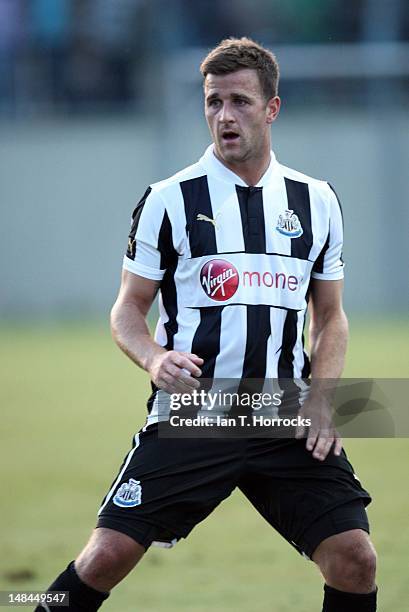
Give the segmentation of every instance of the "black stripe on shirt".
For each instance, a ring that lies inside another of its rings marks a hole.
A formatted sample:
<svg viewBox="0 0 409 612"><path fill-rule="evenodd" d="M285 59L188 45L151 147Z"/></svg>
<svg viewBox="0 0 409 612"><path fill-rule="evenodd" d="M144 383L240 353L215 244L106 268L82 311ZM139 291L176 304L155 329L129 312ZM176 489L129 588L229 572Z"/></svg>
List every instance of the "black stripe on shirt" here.
<svg viewBox="0 0 409 612"><path fill-rule="evenodd" d="M344 222L343 211L341 203L337 193L333 187L329 182L328 185L333 193L334 193L336 199L340 209L341 214L342 222Z"/></svg>
<svg viewBox="0 0 409 612"><path fill-rule="evenodd" d="M282 418L286 415L294 415L294 410L298 407L299 389L294 380L294 350L297 339L297 329L298 315L297 311L288 309L283 328L283 333L281 351L278 363L278 371L279 385L283 392L282 398L282 402L279 408L279 414Z"/></svg>
<svg viewBox="0 0 409 612"><path fill-rule="evenodd" d="M265 253L266 249L265 226L265 222L263 204L262 187L248 187L235 185L240 209L245 250L248 253Z"/></svg>
<svg viewBox="0 0 409 612"><path fill-rule="evenodd" d="M147 403L147 410L149 414L151 413L155 399L159 390L159 389L151 380L151 387L152 391L150 396L149 397Z"/></svg>
<svg viewBox="0 0 409 612"><path fill-rule="evenodd" d="M339 198L335 190L331 184L329 182L328 185L334 194L340 209L342 224L342 228L344 225L344 219L342 206ZM343 264L344 262L343 257L343 253L341 252L340 256L340 260Z"/></svg>
<svg viewBox="0 0 409 612"><path fill-rule="evenodd" d="M303 233L300 237L291 239L291 256L303 259L308 259L313 244L313 240L311 220L311 210L308 184L296 181L285 177L285 183L287 195L288 209L293 211L297 216L303 229Z"/></svg>
<svg viewBox="0 0 409 612"><path fill-rule="evenodd" d="M304 380L304 378L309 378L311 372L311 368L310 361L309 357L305 350L305 325L306 321L307 309L305 309L303 317L302 340L303 353L304 363L302 369L301 376ZM307 293L306 300L308 306L309 296L308 291Z"/></svg>
<svg viewBox="0 0 409 612"><path fill-rule="evenodd" d="M247 308L247 329L246 346L242 372L242 377L238 389L239 398L244 393L249 394L260 393L263 388L266 374L267 356L267 346L268 340L271 334L270 311L270 307L265 305L249 305ZM244 410L240 405L233 405L231 412L232 416L236 413L245 414L250 414L250 408Z"/></svg>
<svg viewBox="0 0 409 612"><path fill-rule="evenodd" d="M158 242L157 247L160 253L160 269L165 270L173 265L178 259L178 254L173 245L172 226L166 210L165 210L158 236Z"/></svg>
<svg viewBox="0 0 409 612"><path fill-rule="evenodd" d="M192 257L199 257L205 255L217 254L217 249L215 231L214 219L207 180L207 176L200 177L181 182L180 185L184 201L186 221L186 228L188 235L191 253ZM197 219L198 215L203 215L209 219L209 221Z"/></svg>
<svg viewBox="0 0 409 612"><path fill-rule="evenodd" d="M178 312L177 305L177 295L174 277L177 263L174 265L167 269L162 279L160 287L161 290L163 306L168 316L168 321L164 325L167 336L167 342L165 346L166 350L173 350L174 346L173 339L178 330L177 316Z"/></svg>
<svg viewBox="0 0 409 612"><path fill-rule="evenodd" d="M319 273L324 273L324 262L326 253L328 250L330 242L330 231L328 228L328 232L327 236L326 241L313 266L312 271ZM342 207L340 203L339 199L335 191L332 186L328 182L328 185L334 194L340 209L342 223L343 225L343 214ZM342 251L340 257L341 262L343 262Z"/></svg>
<svg viewBox="0 0 409 612"><path fill-rule="evenodd" d="M191 352L202 358L205 361L201 367L203 379L212 379L214 374L216 358L220 351L221 321L223 306L200 307L200 321L193 338Z"/></svg>
<svg viewBox="0 0 409 612"><path fill-rule="evenodd" d="M255 378L264 378L266 373L267 347L268 340L271 334L270 315L270 306L264 305L247 305L247 331L245 355L243 364L242 379Z"/></svg>
<svg viewBox="0 0 409 612"><path fill-rule="evenodd" d="M158 247L161 257L160 268L165 270L160 286L162 297L163 306L168 316L168 320L164 325L167 336L167 342L165 346L166 350L173 350L173 339L178 330L177 316L178 312L177 305L177 294L174 276L178 262L178 255L173 245L172 232L172 227L167 212L165 211L158 237Z"/></svg>
<svg viewBox="0 0 409 612"><path fill-rule="evenodd" d="M329 247L330 236L330 232L328 229L328 233L326 241L323 246L313 266L312 271L315 272L319 273L323 273L325 255Z"/></svg>
<svg viewBox="0 0 409 612"><path fill-rule="evenodd" d="M279 379L283 378L292 379L294 375L294 349L297 339L297 324L298 318L297 311L293 310L288 310L286 316L283 328L282 343L280 356L278 362L278 375Z"/></svg>
<svg viewBox="0 0 409 612"><path fill-rule="evenodd" d="M128 244L127 248L126 255L129 259L134 260L136 252L136 242L135 238L140 218L145 202L152 190L150 186L149 186L135 208L132 215L132 223L130 232L128 236Z"/></svg>

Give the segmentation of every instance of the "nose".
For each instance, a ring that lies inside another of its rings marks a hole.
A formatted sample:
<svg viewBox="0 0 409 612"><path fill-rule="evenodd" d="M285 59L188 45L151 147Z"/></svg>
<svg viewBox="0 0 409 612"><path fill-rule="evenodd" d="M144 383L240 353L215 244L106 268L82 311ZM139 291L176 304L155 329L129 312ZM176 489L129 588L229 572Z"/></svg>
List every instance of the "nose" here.
<svg viewBox="0 0 409 612"><path fill-rule="evenodd" d="M232 107L230 103L229 102L225 102L222 107L219 114L219 122L222 123L230 123L235 121Z"/></svg>

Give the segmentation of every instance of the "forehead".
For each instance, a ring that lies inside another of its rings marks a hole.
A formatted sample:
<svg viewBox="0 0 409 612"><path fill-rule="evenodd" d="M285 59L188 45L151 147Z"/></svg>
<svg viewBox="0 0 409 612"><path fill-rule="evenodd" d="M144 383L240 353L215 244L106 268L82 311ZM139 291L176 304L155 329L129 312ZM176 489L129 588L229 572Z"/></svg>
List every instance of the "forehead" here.
<svg viewBox="0 0 409 612"><path fill-rule="evenodd" d="M244 93L248 95L258 96L262 95L261 87L258 75L256 70L247 68L245 68L234 72L223 75L208 74L204 82L204 88L205 96L207 97L217 93L225 96L235 93Z"/></svg>

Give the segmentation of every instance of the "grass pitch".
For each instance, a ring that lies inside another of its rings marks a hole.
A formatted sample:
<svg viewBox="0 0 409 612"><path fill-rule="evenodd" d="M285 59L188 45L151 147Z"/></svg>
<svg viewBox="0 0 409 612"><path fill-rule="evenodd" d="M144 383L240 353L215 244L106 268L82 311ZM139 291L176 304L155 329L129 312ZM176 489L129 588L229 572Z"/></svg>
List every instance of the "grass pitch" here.
<svg viewBox="0 0 409 612"><path fill-rule="evenodd" d="M1 519L0 590L43 589L80 550L94 525L97 508L130 445L132 434L143 424L149 384L146 375L130 363L113 345L107 327L78 325L61 328L2 328L0 390L2 416L1 431ZM171 550L151 549L137 568L113 593L103 609L109 612L229 612L289 612L294 610L317 612L321 609L322 580L314 565L305 561L274 532L239 493L235 493L185 540ZM359 476L375 499L368 511L379 558L380 611L406 612L409 595L407 551L409 547L409 495L406 478L409 461L409 439L347 440L345 446ZM346 377L409 377L409 333L402 324L360 323L353 324Z"/></svg>

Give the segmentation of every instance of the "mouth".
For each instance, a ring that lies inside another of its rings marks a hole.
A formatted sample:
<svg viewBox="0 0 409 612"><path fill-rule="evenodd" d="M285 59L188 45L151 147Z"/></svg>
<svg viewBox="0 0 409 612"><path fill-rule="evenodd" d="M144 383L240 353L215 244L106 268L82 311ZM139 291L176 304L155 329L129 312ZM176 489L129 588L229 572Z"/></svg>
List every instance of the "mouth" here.
<svg viewBox="0 0 409 612"><path fill-rule="evenodd" d="M228 143L237 141L240 137L239 134L231 130L225 130L227 131L223 131L221 135L222 141Z"/></svg>

